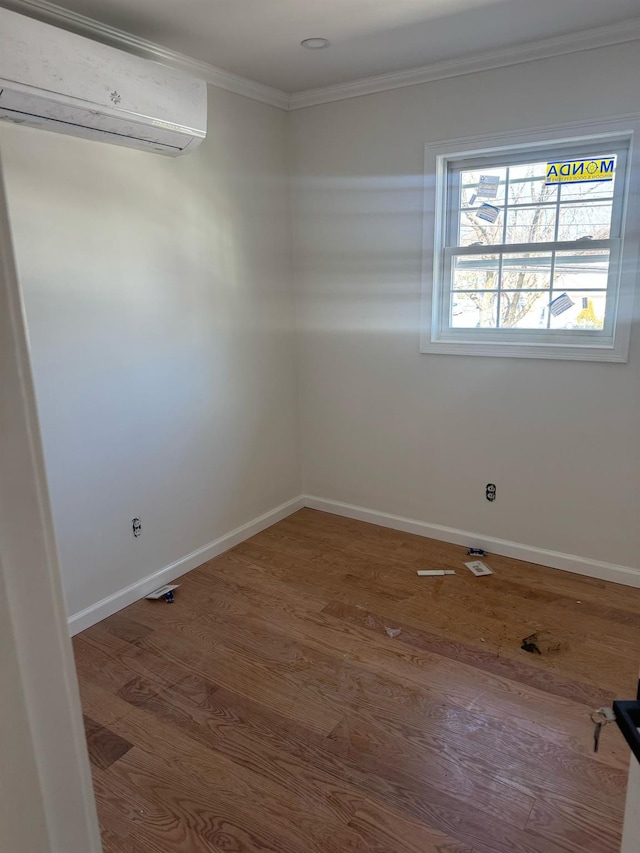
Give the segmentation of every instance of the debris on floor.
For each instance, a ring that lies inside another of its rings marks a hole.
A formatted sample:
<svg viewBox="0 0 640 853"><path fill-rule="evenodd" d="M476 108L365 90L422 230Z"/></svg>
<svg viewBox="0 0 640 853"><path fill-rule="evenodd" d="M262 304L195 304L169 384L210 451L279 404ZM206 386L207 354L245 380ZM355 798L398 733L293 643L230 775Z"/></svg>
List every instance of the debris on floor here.
<svg viewBox="0 0 640 853"><path fill-rule="evenodd" d="M164 599L168 603L173 603L175 599L174 592L180 585L166 585L158 589L147 595L145 599L154 600Z"/></svg>
<svg viewBox="0 0 640 853"><path fill-rule="evenodd" d="M476 576L480 576L489 575L494 573L492 569L480 560L469 562L463 564Z"/></svg>
<svg viewBox="0 0 640 853"><path fill-rule="evenodd" d="M456 574L455 570L418 570L417 573L418 576L435 576L454 575Z"/></svg>
<svg viewBox="0 0 640 853"><path fill-rule="evenodd" d="M390 638L395 638L400 635L400 634L402 630L401 628L392 628L385 626L385 630L387 634Z"/></svg>
<svg viewBox="0 0 640 853"><path fill-rule="evenodd" d="M483 557L487 556L486 551L480 548L469 548L467 552L467 556L474 556Z"/></svg>
<svg viewBox="0 0 640 853"><path fill-rule="evenodd" d="M540 631L532 634L522 640L521 649L527 652L542 655L560 652L565 646L564 642L558 638L549 631Z"/></svg>

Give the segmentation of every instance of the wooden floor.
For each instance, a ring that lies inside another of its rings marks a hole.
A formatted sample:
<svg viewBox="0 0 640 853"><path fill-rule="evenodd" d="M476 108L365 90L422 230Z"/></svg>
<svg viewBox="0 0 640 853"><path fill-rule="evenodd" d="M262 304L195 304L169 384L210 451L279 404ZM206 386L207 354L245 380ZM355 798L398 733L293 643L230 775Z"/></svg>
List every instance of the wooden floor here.
<svg viewBox="0 0 640 853"><path fill-rule="evenodd" d="M495 576L475 578L462 565L465 549L310 510L303 510L184 577L173 605L142 600L77 636L74 641L105 853L432 853L549 853L553 851L618 852L629 753L615 725L604 730L599 754L593 755L590 711L617 698L633 698L640 661L640 591L503 558L489 557ZM521 639L537 629L550 629L566 644L557 655L539 656L520 651ZM456 568L456 576L417 578L420 568Z"/></svg>

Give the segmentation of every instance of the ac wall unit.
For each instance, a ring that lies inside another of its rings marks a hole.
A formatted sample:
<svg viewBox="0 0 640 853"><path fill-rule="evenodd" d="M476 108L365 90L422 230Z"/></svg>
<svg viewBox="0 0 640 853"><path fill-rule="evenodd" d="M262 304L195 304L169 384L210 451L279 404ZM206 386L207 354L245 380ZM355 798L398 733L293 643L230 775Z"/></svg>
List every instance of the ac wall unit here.
<svg viewBox="0 0 640 853"><path fill-rule="evenodd" d="M0 7L0 118L35 127L174 156L193 151L206 136L207 94L205 82L158 64L126 53L13 12Z"/></svg>

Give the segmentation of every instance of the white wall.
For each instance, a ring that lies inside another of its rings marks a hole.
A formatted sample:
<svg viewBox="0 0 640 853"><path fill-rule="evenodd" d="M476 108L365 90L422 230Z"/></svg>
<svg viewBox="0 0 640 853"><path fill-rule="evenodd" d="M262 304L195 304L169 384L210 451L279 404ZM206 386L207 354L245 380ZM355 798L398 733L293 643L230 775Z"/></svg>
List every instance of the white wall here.
<svg viewBox="0 0 640 853"><path fill-rule="evenodd" d="M637 514L640 503L640 340L635 327L628 365L425 355L418 353L423 161L425 142L640 111L640 51L631 43L299 110L291 115L296 189L293 220L303 336L300 351L305 493L614 564L637 566L640 538ZM497 483L497 503L484 500L484 485Z"/></svg>
<svg viewBox="0 0 640 853"><path fill-rule="evenodd" d="M72 614L162 568L300 493L299 445L286 175L286 115L279 110L217 89L210 90L209 138L195 153L176 160L30 129L3 126L0 135L18 269L26 302L36 387L68 612ZM143 536L135 541L130 527L133 516L142 518Z"/></svg>

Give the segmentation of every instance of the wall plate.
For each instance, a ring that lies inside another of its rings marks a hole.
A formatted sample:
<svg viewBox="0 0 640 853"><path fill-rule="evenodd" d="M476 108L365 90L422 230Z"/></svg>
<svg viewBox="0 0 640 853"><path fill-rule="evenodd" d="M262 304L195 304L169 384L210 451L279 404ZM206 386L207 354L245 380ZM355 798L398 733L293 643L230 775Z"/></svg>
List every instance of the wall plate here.
<svg viewBox="0 0 640 853"><path fill-rule="evenodd" d="M152 600L156 600L160 599L166 595L179 587L179 585L166 585L147 595L146 599Z"/></svg>
<svg viewBox="0 0 640 853"><path fill-rule="evenodd" d="M489 575L494 573L486 564L481 561L473 561L465 563L465 565L474 575L478 576Z"/></svg>

